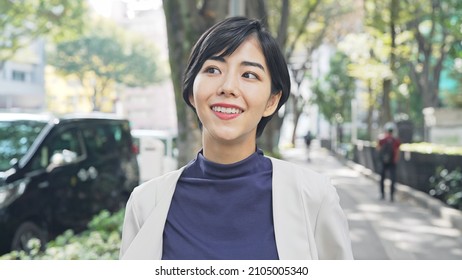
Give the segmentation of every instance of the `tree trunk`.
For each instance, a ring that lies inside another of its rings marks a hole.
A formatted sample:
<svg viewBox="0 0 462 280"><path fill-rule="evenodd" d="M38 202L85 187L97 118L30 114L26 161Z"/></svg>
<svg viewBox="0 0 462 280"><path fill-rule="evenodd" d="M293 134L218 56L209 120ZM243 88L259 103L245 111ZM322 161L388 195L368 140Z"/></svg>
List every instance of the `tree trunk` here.
<svg viewBox="0 0 462 280"><path fill-rule="evenodd" d="M303 97L301 91L301 86L303 82L307 70L305 66L306 64L305 62L302 67L298 69L291 68L292 74L296 84L296 94L291 94L291 98L292 106L291 106L293 117L293 130L291 140L292 143L295 147L296 139L296 134L299 118L303 112L304 102ZM289 101L290 103L290 98Z"/></svg>
<svg viewBox="0 0 462 280"><path fill-rule="evenodd" d="M267 11L266 4L265 0L253 0L251 1L245 1L245 13L247 17L252 18L258 19L262 22L264 26L268 27L267 15Z"/></svg>
<svg viewBox="0 0 462 280"><path fill-rule="evenodd" d="M440 107L439 94L439 85L442 68L442 64L448 51L447 46L453 42L452 40L448 40L448 34L443 24L441 24L441 20L448 15L446 15L442 12L441 1L432 2L431 22L432 24L428 35L424 36L419 29L420 21L414 21L410 23L410 29L414 30L414 34L418 48L418 58L411 70L411 75L420 90L422 97L423 108L430 107ZM436 35L437 29L442 26L444 28ZM436 41L436 37L440 37ZM418 71L420 68L423 70Z"/></svg>
<svg viewBox="0 0 462 280"><path fill-rule="evenodd" d="M295 146L296 142L296 134L299 121L299 119L303 111L301 110L296 109L293 113L294 117L293 121L294 125L294 130L293 128L292 136L291 140L293 145ZM294 102L297 103L297 101Z"/></svg>
<svg viewBox="0 0 462 280"><path fill-rule="evenodd" d="M272 117L271 121L267 124L261 136L257 142L258 146L263 150L269 152L277 152L277 150L280 134L280 130L282 123L283 119L276 114ZM246 1L246 15L251 18L255 18L261 20L263 25L269 30L267 19L267 11L266 2L263 0L258 0L254 1Z"/></svg>
<svg viewBox="0 0 462 280"><path fill-rule="evenodd" d="M381 125L382 125L388 122L392 121L391 109L390 104L390 94L392 86L392 80L389 78L383 80L383 85L382 83L383 89L382 101L381 114L382 112L381 121Z"/></svg>
<svg viewBox="0 0 462 280"><path fill-rule="evenodd" d="M280 22L278 27L277 38L278 43L282 50L284 46L285 46L287 42L288 32L288 27L289 15L290 11L289 0L283 0L282 2L281 13L281 17Z"/></svg>
<svg viewBox="0 0 462 280"><path fill-rule="evenodd" d="M194 155L201 146L201 141L200 132L193 112L188 108L183 99L182 94L182 76L189 57L190 50L204 28L204 24L196 8L189 10L191 2L193 3L196 1L164 0L163 5L166 20L169 52L169 58L171 71L171 75L175 96L176 108L178 124L178 137L177 142L178 152L178 164L182 166L194 157Z"/></svg>
<svg viewBox="0 0 462 280"><path fill-rule="evenodd" d="M373 139L372 130L372 125L373 119L372 121L374 109L373 103L374 104L373 90L372 89L371 82L369 79L368 84L368 91L369 95L368 96L369 98L368 103L367 122L367 134L369 137L368 141Z"/></svg>
<svg viewBox="0 0 462 280"><path fill-rule="evenodd" d="M391 73L395 73L395 67L396 57L395 53L396 49L396 26L395 22L398 16L399 10L399 5L398 0L390 0L390 13L391 13L389 25L390 31L390 35L391 45L390 52L389 65ZM386 124L384 123L389 122L393 119L391 110L390 101L390 94L392 90L393 85L392 76L383 80L383 85L382 108L381 125Z"/></svg>

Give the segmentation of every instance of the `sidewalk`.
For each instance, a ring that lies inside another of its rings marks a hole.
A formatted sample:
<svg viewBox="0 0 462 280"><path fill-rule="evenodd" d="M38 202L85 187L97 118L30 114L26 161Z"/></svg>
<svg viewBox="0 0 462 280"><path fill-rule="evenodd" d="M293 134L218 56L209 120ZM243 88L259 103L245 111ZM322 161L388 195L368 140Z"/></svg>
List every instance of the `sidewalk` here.
<svg viewBox="0 0 462 280"><path fill-rule="evenodd" d="M342 206L349 222L353 251L355 259L462 259L462 227L459 219L461 215L460 211L450 209L427 195L403 185L397 184L394 203L379 200L379 187L377 175L351 162L342 163L325 149L319 147L319 143L315 141L312 145L309 162L303 143L297 143L297 147L282 152L285 159L305 166L330 177L339 194Z"/></svg>

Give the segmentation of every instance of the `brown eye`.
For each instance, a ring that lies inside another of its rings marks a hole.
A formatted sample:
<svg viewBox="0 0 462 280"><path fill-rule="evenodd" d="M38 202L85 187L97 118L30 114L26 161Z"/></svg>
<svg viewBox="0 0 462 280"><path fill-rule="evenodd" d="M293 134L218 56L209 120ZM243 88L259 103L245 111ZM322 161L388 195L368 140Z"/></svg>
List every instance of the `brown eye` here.
<svg viewBox="0 0 462 280"><path fill-rule="evenodd" d="M207 67L204 72L210 74L218 74L222 72L218 71L220 70L214 67Z"/></svg>
<svg viewBox="0 0 462 280"><path fill-rule="evenodd" d="M247 72L243 74L244 79L245 78L252 79L258 79L258 76L256 74L249 72Z"/></svg>

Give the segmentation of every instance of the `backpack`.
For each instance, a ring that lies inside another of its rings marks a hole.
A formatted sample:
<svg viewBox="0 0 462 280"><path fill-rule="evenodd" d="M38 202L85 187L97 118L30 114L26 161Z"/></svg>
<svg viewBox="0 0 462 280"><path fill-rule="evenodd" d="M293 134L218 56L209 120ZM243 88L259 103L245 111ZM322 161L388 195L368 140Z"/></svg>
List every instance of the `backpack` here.
<svg viewBox="0 0 462 280"><path fill-rule="evenodd" d="M379 152L380 159L383 164L389 164L393 163L394 157L394 139L392 138L388 138L382 145L380 149L380 154Z"/></svg>
<svg viewBox="0 0 462 280"><path fill-rule="evenodd" d="M308 147L310 145L312 140L312 136L309 134L308 134L304 136L305 143Z"/></svg>

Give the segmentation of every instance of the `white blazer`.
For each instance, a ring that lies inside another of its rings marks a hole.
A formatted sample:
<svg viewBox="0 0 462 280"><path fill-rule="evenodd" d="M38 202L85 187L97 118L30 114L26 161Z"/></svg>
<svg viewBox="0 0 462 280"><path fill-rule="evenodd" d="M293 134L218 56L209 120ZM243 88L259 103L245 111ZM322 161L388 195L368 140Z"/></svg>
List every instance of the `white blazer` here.
<svg viewBox="0 0 462 280"><path fill-rule="evenodd" d="M326 177L308 169L289 162L271 158L273 166L273 216L276 244L279 258L288 260L333 259L353 259L347 221L339 203L339 198L335 189ZM161 259L164 227L172 198L179 178L184 168L180 169L151 180L135 188L127 203L120 252L120 259L146 259L157 260Z"/></svg>

